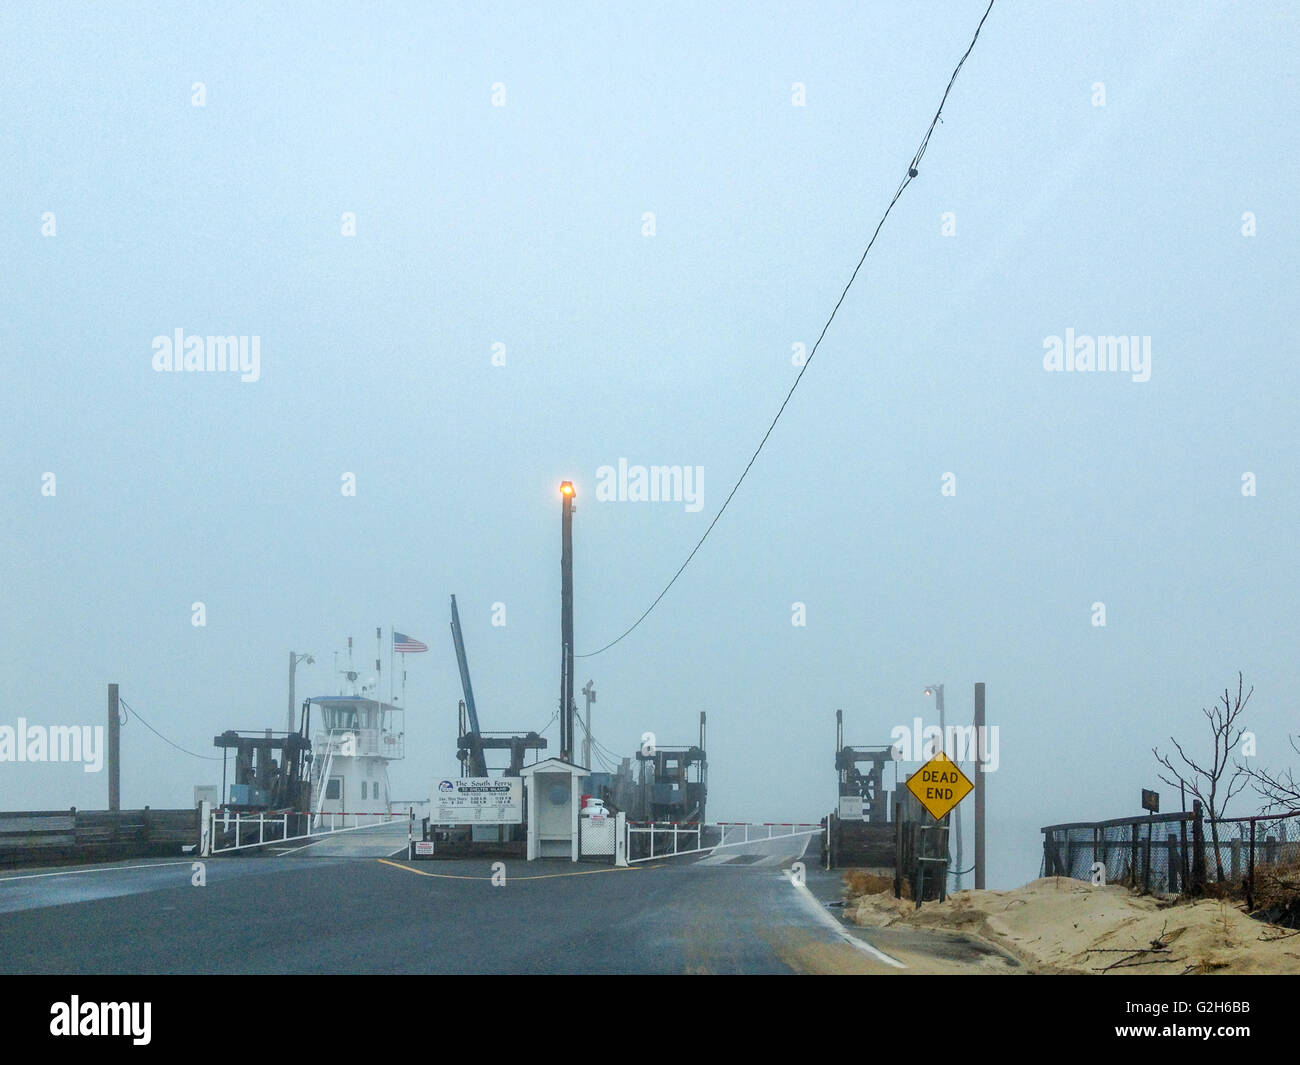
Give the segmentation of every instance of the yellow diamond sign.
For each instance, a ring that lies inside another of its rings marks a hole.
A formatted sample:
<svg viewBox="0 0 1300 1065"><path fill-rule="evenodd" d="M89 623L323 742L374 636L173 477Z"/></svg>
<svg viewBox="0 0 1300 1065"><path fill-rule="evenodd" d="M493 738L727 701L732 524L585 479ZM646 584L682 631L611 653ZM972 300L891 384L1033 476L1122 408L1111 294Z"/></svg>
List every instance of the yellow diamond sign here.
<svg viewBox="0 0 1300 1065"><path fill-rule="evenodd" d="M941 750L935 757L907 779L906 786L936 819L940 819L952 810L973 788L973 784L962 772Z"/></svg>

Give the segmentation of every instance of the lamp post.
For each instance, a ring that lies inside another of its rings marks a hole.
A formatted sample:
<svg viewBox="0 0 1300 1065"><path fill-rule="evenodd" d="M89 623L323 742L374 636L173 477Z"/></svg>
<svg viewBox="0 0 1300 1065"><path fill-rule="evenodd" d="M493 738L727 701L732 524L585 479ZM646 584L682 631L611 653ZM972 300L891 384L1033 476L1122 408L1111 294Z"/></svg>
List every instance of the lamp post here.
<svg viewBox="0 0 1300 1065"><path fill-rule="evenodd" d="M575 490L571 481L564 481L560 486L562 501L562 556L561 560L562 596L562 669L560 703L560 758L565 761L572 761L575 756L573 737L574 705L573 650L573 598L572 515L574 510Z"/></svg>
<svg viewBox="0 0 1300 1065"><path fill-rule="evenodd" d="M944 686L940 684L927 686L923 691L926 696L934 695L936 702L936 707L939 717L939 725L941 732L940 742L942 747L944 743L943 732L945 724L944 717Z"/></svg>
<svg viewBox="0 0 1300 1065"><path fill-rule="evenodd" d="M935 697L941 735L940 740L941 749L946 753L946 733L944 713L944 688L943 684L928 685L924 690L924 695ZM957 868L955 874L955 890L961 891L961 874L963 857L961 819L961 808L959 804L953 812L953 817L955 821L955 859Z"/></svg>
<svg viewBox="0 0 1300 1065"><path fill-rule="evenodd" d="M294 725L295 703L295 673L298 664L305 661L308 665L314 664L314 659L311 654L306 653L299 655L291 651L289 657L289 690L286 731L291 733L296 731Z"/></svg>

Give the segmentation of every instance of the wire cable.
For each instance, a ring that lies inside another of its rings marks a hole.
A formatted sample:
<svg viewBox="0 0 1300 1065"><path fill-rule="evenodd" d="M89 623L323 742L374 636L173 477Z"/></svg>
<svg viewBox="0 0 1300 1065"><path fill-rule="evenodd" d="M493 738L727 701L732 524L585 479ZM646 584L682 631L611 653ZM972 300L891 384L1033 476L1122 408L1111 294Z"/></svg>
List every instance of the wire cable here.
<svg viewBox="0 0 1300 1065"><path fill-rule="evenodd" d="M221 757L204 755L193 752L181 747L163 735L150 725L136 709L119 697L119 705L125 708L150 731L172 747L188 755L205 760L222 761Z"/></svg>
<svg viewBox="0 0 1300 1065"><path fill-rule="evenodd" d="M595 747L609 758L616 762L620 762L624 756L619 752L615 751L602 743L593 738L592 741Z"/></svg>
<svg viewBox="0 0 1300 1065"><path fill-rule="evenodd" d="M586 724L580 717L576 717L577 722L581 728L584 736L591 745L591 752L595 759L600 765L603 771L613 774L617 771L609 766L609 757L603 753L603 746L588 732Z"/></svg>
<svg viewBox="0 0 1300 1065"><path fill-rule="evenodd" d="M724 502L688 556L661 592L637 620L619 636L595 651L574 655L575 658L593 657L615 646L639 626L665 596L693 559L730 503L757 459L808 368L863 265L886 221L902 194L918 174L918 168L959 72L972 51L995 0L991 0L977 27L969 45L954 69L937 109L893 197L890 201L802 367L759 443Z"/></svg>
<svg viewBox="0 0 1300 1065"><path fill-rule="evenodd" d="M591 753L604 772L613 774L615 770L611 769L608 763L608 759L602 755L601 746L590 734L587 730L586 724L581 717L575 716L575 720L581 729L585 738L591 745Z"/></svg>

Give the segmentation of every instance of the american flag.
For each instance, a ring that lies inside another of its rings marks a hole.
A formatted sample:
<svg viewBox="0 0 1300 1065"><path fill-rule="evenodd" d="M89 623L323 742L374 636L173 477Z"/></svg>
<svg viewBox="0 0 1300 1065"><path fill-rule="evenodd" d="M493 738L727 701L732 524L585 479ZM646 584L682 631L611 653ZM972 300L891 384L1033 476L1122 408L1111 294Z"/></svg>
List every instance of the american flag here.
<svg viewBox="0 0 1300 1065"><path fill-rule="evenodd" d="M393 651L400 653L412 653L427 652L429 649L427 645L402 633L393 631Z"/></svg>

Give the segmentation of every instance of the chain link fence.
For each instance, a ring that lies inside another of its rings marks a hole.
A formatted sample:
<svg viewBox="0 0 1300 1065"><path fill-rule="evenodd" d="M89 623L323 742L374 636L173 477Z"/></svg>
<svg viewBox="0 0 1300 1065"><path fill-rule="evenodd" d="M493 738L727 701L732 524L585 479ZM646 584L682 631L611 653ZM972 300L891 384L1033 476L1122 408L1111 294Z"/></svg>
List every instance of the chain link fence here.
<svg viewBox="0 0 1300 1065"><path fill-rule="evenodd" d="M1300 862L1300 811L1277 815L1260 815L1209 822L1195 812L1122 818L1106 821L1056 825L1043 828L1044 850L1040 874L1125 884L1158 894L1177 894L1199 883L1218 882L1221 863L1223 880L1241 888L1250 904L1259 868Z"/></svg>
<svg viewBox="0 0 1300 1065"><path fill-rule="evenodd" d="M1122 818L1109 821L1048 826L1044 828L1044 855L1040 874L1044 876L1066 876L1083 880L1127 884L1160 893L1177 893L1192 877L1191 862L1187 860L1192 849L1194 815L1189 813Z"/></svg>

